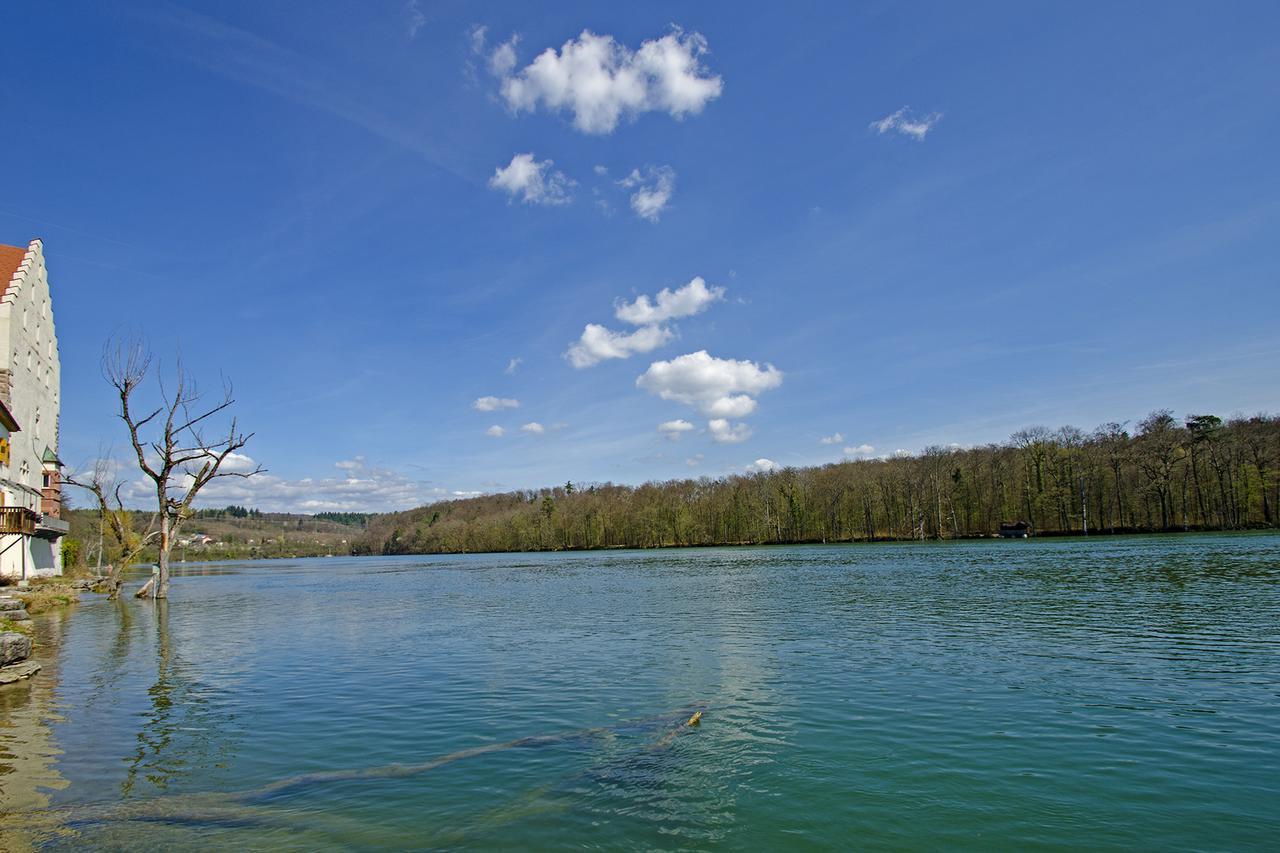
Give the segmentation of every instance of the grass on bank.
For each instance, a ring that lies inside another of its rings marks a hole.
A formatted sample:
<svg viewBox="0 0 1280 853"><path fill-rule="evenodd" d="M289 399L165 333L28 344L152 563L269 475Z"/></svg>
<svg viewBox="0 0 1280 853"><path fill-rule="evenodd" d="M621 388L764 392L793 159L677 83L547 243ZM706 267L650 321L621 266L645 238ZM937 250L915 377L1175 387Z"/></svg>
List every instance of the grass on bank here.
<svg viewBox="0 0 1280 853"><path fill-rule="evenodd" d="M15 597L22 601L27 612L32 615L43 613L55 608L77 603L79 599L79 591L72 586L63 578L38 578L32 580L30 586L26 588L11 586L0 587L0 595Z"/></svg>
<svg viewBox="0 0 1280 853"><path fill-rule="evenodd" d="M32 631L31 622L27 621L15 622L4 618L0 618L0 633L11 632L16 632L30 635Z"/></svg>

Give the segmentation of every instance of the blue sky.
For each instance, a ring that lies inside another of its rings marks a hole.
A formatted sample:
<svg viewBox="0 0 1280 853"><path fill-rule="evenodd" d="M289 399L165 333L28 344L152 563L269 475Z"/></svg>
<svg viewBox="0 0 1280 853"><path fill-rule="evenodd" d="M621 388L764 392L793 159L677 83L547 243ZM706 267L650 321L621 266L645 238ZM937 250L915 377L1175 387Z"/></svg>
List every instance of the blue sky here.
<svg viewBox="0 0 1280 853"><path fill-rule="evenodd" d="M197 377L234 379L241 423L257 433L247 451L271 473L208 495L274 509L394 509L449 495L578 481L636 482L741 471L759 460L798 466L940 444L998 442L1020 427L1135 420L1156 407L1224 414L1280 409L1280 156L1279 6L1257 3L1092 4L464 4L417 3L20 4L8 10L10 38L0 59L5 179L0 190L0 243L45 239L63 366L62 458L76 466L123 442L97 361L109 334L141 327L162 357L178 350ZM589 323L600 327L575 366L571 351Z"/></svg>

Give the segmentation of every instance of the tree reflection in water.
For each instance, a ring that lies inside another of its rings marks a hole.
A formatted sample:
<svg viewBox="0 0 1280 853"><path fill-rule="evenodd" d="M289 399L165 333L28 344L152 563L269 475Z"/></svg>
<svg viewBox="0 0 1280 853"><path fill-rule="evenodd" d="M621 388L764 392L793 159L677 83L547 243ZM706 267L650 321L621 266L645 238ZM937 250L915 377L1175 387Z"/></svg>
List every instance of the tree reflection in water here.
<svg viewBox="0 0 1280 853"><path fill-rule="evenodd" d="M184 779L215 767L225 766L232 749L229 739L234 715L218 698L217 692L198 680L180 642L175 642L170 624L169 601L152 599L144 604L154 611L154 620L149 620L154 626L155 680L145 691L149 702L136 736L136 747L126 760L128 765L121 787L121 798L153 795L181 789ZM129 608L125 605L121 634L128 635ZM127 651L128 640L122 640Z"/></svg>

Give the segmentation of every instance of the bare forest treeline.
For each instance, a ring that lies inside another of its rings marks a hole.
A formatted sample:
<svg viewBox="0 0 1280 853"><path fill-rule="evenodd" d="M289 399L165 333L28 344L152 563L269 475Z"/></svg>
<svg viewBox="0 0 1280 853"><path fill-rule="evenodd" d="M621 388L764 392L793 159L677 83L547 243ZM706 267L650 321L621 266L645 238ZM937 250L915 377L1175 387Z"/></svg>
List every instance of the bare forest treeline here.
<svg viewBox="0 0 1280 853"><path fill-rule="evenodd" d="M1280 504L1280 417L1261 415L1224 421L1212 415L1190 415L1180 421L1166 410L1151 413L1131 430L1112 422L1087 433L1074 427L1021 429L1006 443L963 449L934 446L914 456L841 462L813 468L789 468L719 479L676 480L633 486L608 484L574 485L456 500L369 519L367 530L354 541L355 553L441 553L952 538L992 536L1002 522L1027 521L1036 535L1275 528Z"/></svg>

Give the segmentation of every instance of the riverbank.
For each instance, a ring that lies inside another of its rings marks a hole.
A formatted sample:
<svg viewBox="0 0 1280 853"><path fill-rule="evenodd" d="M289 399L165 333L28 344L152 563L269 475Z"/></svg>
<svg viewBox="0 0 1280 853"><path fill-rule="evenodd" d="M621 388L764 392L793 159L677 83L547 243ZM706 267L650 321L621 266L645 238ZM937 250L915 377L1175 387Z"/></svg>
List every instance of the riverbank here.
<svg viewBox="0 0 1280 853"><path fill-rule="evenodd" d="M641 545L621 544L617 545L550 547L513 550L407 551L361 552L351 554L356 557L383 556L432 556L474 553L479 554L518 554L598 552L638 550L782 547L820 545L851 545L860 546L880 544L935 542L962 542L1002 540L1001 536L993 533L937 537L893 537L829 539L704 542L687 543L665 542ZM1084 532L1076 530L1038 532L1028 537L1016 537L1007 541L1078 539L1104 539L1122 537L1148 537L1209 534L1242 535L1276 533L1275 527L1256 527L1247 529L1181 528L1158 530L1135 528Z"/></svg>

